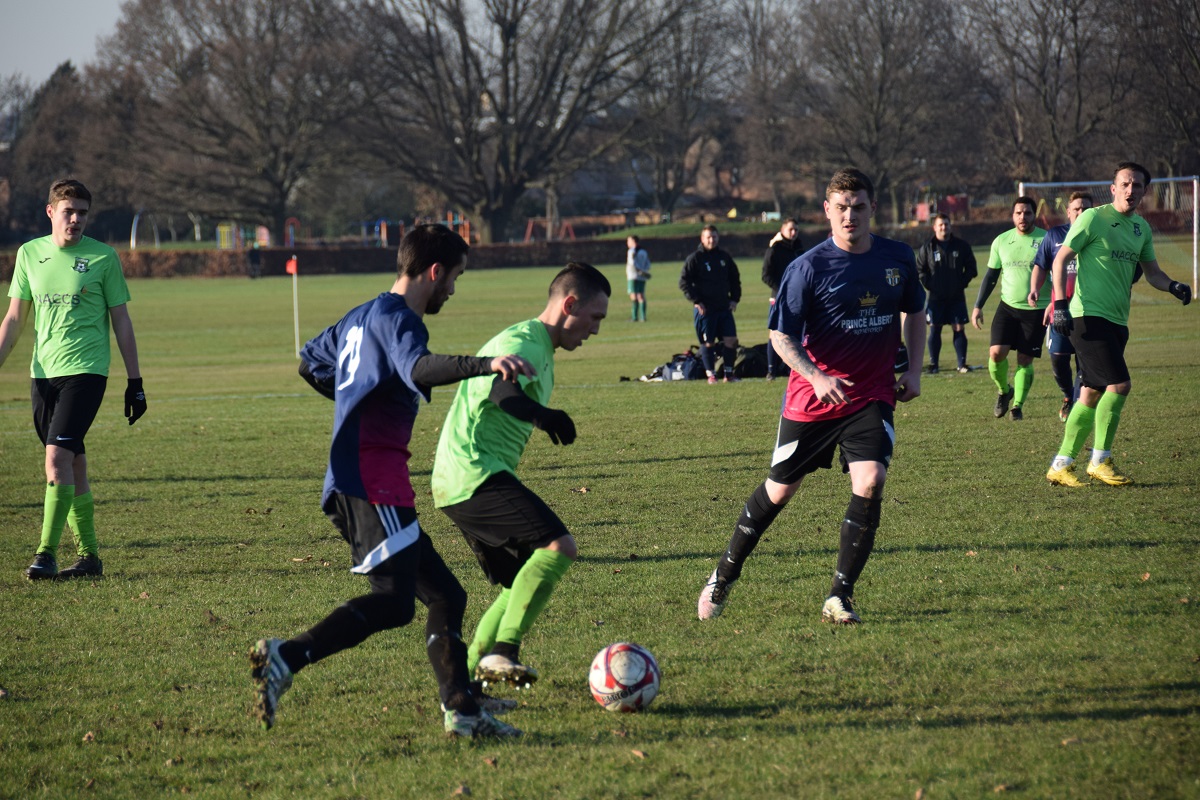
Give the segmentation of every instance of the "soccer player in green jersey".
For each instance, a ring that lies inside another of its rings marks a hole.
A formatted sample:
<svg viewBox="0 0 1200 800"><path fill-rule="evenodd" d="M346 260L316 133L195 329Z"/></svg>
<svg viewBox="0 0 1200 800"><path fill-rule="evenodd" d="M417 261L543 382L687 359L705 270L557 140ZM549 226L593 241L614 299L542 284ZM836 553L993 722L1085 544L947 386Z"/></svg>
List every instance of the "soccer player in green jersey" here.
<svg viewBox="0 0 1200 800"><path fill-rule="evenodd" d="M574 423L566 412L548 407L554 381L555 350L573 351L598 331L607 311L612 289L607 279L591 265L573 262L558 273L550 284L548 304L538 317L510 326L484 345L478 355L515 354L532 363L537 375L512 382L501 379L461 382L440 434L431 481L435 504L458 526L491 583L501 585L501 593L482 616L468 651L468 667L484 684L505 683L520 687L537 681L537 670L521 663L519 651L522 639L549 602L551 594L577 556L577 543L557 515L516 477L516 468L535 426L547 433L554 444L570 445L577 437Z"/></svg>
<svg viewBox="0 0 1200 800"><path fill-rule="evenodd" d="M116 252L111 247L83 235L91 203L91 194L81 182L67 179L52 184L46 210L52 226L52 234L27 243L18 250L10 292L10 307L0 326L0 367L10 354L31 314L34 322L35 338L31 368L34 427L45 448L46 487L41 538L33 562L25 571L29 580L102 575L94 520L94 502L87 471L84 439L103 401L111 358L109 332L110 324L122 356L128 381L125 397L125 415L131 425L147 411L133 327L126 305L130 296ZM69 569L57 570L56 551L67 523L75 536L78 559Z"/></svg>
<svg viewBox="0 0 1200 800"><path fill-rule="evenodd" d="M1022 408L1033 382L1033 360L1040 357L1046 329L1042 318L1049 299L1043 300L1035 309L1028 306L1027 299L1034 259L1046 231L1035 226L1035 203L1031 198L1022 196L1015 199L1012 209L1013 229L998 236L992 243L988 264L971 317L972 323L977 330L982 330L983 320L982 308L997 283L1001 284L1001 301L992 322L988 369L998 391L994 414L998 419L1006 415L1012 402L1011 417L1015 422L1024 418ZM1017 364L1011 387L1008 378L1008 355L1011 349L1017 350Z"/></svg>
<svg viewBox="0 0 1200 800"><path fill-rule="evenodd" d="M1168 277L1157 263L1150 227L1136 211L1151 180L1150 172L1135 162L1123 162L1117 166L1110 189L1113 203L1084 211L1074 223L1053 262L1054 303L1052 325L1058 333L1071 336L1082 376L1080 396L1067 419L1063 441L1046 475L1051 483L1072 487L1083 485L1074 474L1074 461L1090 434L1093 438L1093 451L1087 474L1095 480L1111 486L1129 485L1132 479L1117 472L1110 454L1123 407L1132 388L1124 353L1129 337L1130 284L1139 265L1149 284L1178 298L1186 306L1191 300L1191 287ZM1073 258L1077 263L1074 295L1066 301L1066 287L1067 263Z"/></svg>

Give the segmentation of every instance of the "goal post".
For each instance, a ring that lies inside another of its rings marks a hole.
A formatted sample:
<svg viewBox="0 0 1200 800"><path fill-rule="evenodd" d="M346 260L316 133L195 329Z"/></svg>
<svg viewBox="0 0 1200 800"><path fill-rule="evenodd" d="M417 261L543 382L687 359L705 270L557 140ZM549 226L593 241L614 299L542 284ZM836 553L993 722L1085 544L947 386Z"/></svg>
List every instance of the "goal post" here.
<svg viewBox="0 0 1200 800"><path fill-rule="evenodd" d="M1153 178L1137 211L1147 221L1155 235L1155 247L1159 262L1169 273L1173 267L1191 268L1193 295L1200 296L1200 206L1196 203L1200 194L1200 175ZM1018 195L1032 197L1038 202L1037 215L1040 224L1046 228L1067 222L1065 210L1070 194L1074 191L1088 191L1096 206L1111 202L1110 180L1098 181L1019 182Z"/></svg>

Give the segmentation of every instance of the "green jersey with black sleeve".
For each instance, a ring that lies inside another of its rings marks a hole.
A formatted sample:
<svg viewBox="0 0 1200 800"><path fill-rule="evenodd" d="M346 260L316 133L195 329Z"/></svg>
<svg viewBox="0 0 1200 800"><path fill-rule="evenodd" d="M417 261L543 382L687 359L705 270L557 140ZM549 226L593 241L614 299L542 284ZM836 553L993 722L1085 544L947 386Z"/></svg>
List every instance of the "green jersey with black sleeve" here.
<svg viewBox="0 0 1200 800"><path fill-rule="evenodd" d="M1035 258L1042 240L1046 234L1044 230L1035 227L1027 235L1014 228L995 238L992 243L988 263L988 269L1000 270L1001 300L1012 308L1029 310L1027 299L1030 287L1030 280ZM1039 297L1037 308L1044 309L1050 303L1050 293L1046 292Z"/></svg>
<svg viewBox="0 0 1200 800"><path fill-rule="evenodd" d="M1098 316L1127 327L1130 305L1130 291L1134 272L1139 262L1152 261L1156 259L1150 227L1142 217L1136 214L1123 215L1108 204L1084 211L1071 227L1063 244L1077 253L1075 292L1071 300L1070 310L1073 317Z"/></svg>

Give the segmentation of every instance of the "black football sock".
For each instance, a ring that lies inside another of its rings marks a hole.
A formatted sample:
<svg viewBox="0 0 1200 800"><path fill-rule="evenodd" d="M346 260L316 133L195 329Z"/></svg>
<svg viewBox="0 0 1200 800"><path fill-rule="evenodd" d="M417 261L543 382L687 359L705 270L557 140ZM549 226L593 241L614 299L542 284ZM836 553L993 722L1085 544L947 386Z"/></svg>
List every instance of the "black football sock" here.
<svg viewBox="0 0 1200 800"><path fill-rule="evenodd" d="M450 587L443 587L439 595L428 604L428 615L425 629L427 653L439 687L439 694L444 708L470 715L479 714L479 707L471 691L471 681L467 666L467 645L462 641L461 630L467 600L465 592L457 585Z"/></svg>
<svg viewBox="0 0 1200 800"><path fill-rule="evenodd" d="M711 374L715 374L715 356L712 347L706 345L700 347L700 357L705 370Z"/></svg>
<svg viewBox="0 0 1200 800"><path fill-rule="evenodd" d="M941 332L942 326L932 326L929 334L928 347L931 366L936 366L940 364L941 338Z"/></svg>
<svg viewBox="0 0 1200 800"><path fill-rule="evenodd" d="M740 576L743 563L756 547L761 535L771 524L786 504L775 504L770 500L764 483L758 486L746 502L742 513L738 520L727 550L718 562L717 576L731 583Z"/></svg>
<svg viewBox="0 0 1200 800"><path fill-rule="evenodd" d="M1073 398L1075 394L1074 383L1075 375L1071 365L1071 353L1050 353L1050 359L1054 378L1064 398Z"/></svg>
<svg viewBox="0 0 1200 800"><path fill-rule="evenodd" d="M953 332L953 343L956 354L958 367L967 367L967 339L965 330L958 330Z"/></svg>
<svg viewBox="0 0 1200 800"><path fill-rule="evenodd" d="M829 594L844 598L852 597L855 583L863 570L873 548L881 511L882 498L866 498L853 494L841 527L837 567Z"/></svg>
<svg viewBox="0 0 1200 800"><path fill-rule="evenodd" d="M373 592L350 600L337 607L323 620L304 633L281 645L280 654L293 673L307 665L359 644L374 633L405 625L412 619L414 612L413 598L393 594Z"/></svg>
<svg viewBox="0 0 1200 800"><path fill-rule="evenodd" d="M736 348L726 347L722 348L724 372L727 377L732 377L737 355Z"/></svg>

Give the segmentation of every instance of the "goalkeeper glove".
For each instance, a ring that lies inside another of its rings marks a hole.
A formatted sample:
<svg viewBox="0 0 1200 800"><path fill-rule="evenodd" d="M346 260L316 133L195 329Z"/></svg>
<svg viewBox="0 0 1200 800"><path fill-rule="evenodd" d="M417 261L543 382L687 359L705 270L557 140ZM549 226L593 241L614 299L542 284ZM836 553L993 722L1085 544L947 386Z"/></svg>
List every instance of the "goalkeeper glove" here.
<svg viewBox="0 0 1200 800"><path fill-rule="evenodd" d="M125 401L124 414L128 419L130 426L145 414L147 407L146 397L143 388L143 383L141 378L134 379L130 378L125 393Z"/></svg>
<svg viewBox="0 0 1200 800"><path fill-rule="evenodd" d="M571 445L577 436L575 426L569 415L564 411L546 408L534 421L535 427L545 431L554 444Z"/></svg>
<svg viewBox="0 0 1200 800"><path fill-rule="evenodd" d="M1191 301L1192 297L1191 287L1186 284L1178 281L1172 281L1169 286L1169 292L1181 301L1184 306L1188 305Z"/></svg>
<svg viewBox="0 0 1200 800"><path fill-rule="evenodd" d="M1069 308L1070 300L1054 300L1052 320L1052 326L1055 332L1061 336L1069 336L1073 327L1073 322Z"/></svg>

